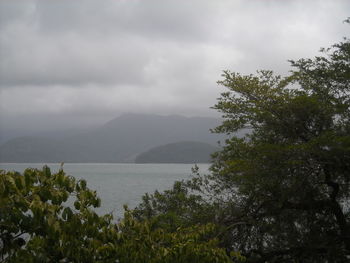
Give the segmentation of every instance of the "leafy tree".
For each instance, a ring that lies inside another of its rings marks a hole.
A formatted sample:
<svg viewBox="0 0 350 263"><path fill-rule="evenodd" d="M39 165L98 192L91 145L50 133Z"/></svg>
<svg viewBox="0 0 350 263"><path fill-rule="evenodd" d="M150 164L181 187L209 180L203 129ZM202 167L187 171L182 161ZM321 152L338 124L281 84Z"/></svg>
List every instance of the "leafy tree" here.
<svg viewBox="0 0 350 263"><path fill-rule="evenodd" d="M52 262L61 260L92 262L101 258L100 253L94 253L108 241L106 230L110 227L111 215L100 217L89 207L96 207L100 205L100 201L94 192L88 189L84 180L77 181L72 177L68 176L61 170L56 174L51 174L49 167L44 167L43 170L28 169L23 173L1 171L0 178L0 217L1 253L2 259L11 262L18 262L25 259L26 262ZM69 197L75 208L61 205L69 199Z"/></svg>
<svg viewBox="0 0 350 263"><path fill-rule="evenodd" d="M324 56L290 62L294 69L288 77L275 76L272 71L261 71L254 75L246 75L225 71L219 84L227 87L228 91L222 94L214 108L223 114L223 123L213 131L220 133L227 133L228 137L222 151L215 153L210 175L199 175L187 182L180 182L170 191L145 196L143 202L134 212L139 220L162 214L165 224L169 218L180 225L190 225L199 219L203 223L211 222L216 224L221 243L229 250L237 250L247 257L247 262L346 262L350 257L350 95L350 43L348 39L322 51ZM235 136L236 132L242 129L250 129L242 139ZM182 199L186 205L181 207L173 204ZM203 208L210 212L208 216L203 215Z"/></svg>
<svg viewBox="0 0 350 263"><path fill-rule="evenodd" d="M100 201L95 192L88 189L84 180L77 181L72 177L66 175L62 169L57 174L52 174L47 166L41 170L27 169L22 173L0 171L0 258L2 262L117 262L121 263L140 262L160 263L185 262L232 262L223 249L217 246L218 241L213 237L214 225L198 225L185 228L178 228L173 231L157 227L156 217L149 221L137 222L130 212L126 211L124 219L118 223L114 223L112 215L99 216L92 209L100 205Z"/></svg>
<svg viewBox="0 0 350 263"><path fill-rule="evenodd" d="M156 216L150 221L139 221L134 219L131 213L126 213L124 220L119 225L119 229L121 233L119 237L119 246L117 250L123 253L119 253L120 262L144 262L151 263L202 262L207 263L218 262L226 263L233 262L223 249L218 247L218 240L211 237L215 230L214 224L198 225L198 224L188 227L179 227L174 231L168 231L168 228L159 227L157 223L158 220ZM240 259L245 259L238 253L233 252L230 256Z"/></svg>

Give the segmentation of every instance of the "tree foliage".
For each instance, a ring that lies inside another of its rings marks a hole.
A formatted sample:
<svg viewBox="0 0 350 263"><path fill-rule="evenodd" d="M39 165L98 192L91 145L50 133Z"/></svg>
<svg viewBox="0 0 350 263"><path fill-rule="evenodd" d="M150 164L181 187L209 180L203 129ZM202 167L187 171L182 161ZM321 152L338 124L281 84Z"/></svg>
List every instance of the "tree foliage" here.
<svg viewBox="0 0 350 263"><path fill-rule="evenodd" d="M168 192L145 196L142 204L135 210L135 214L140 220L161 214L167 221L169 217L180 225L190 225L199 220L203 223L211 222L216 224L221 243L228 250L240 251L246 257L248 262L346 262L350 256L350 98L350 43L348 39L322 51L324 55L310 59L302 59L290 62L293 69L288 77L275 76L272 71L260 71L255 75L244 75L226 70L220 83L227 88L213 108L223 114L223 124L213 130L219 133L226 133L228 137L222 151L215 153L210 175L199 175L187 182L181 182ZM250 129L243 138L239 138L234 134L242 129ZM179 201L183 202L185 206L174 205ZM209 212L206 217L203 213L204 209Z"/></svg>
<svg viewBox="0 0 350 263"><path fill-rule="evenodd" d="M218 241L213 235L216 226L210 224L193 226L185 228L178 228L173 231L166 229L158 228L156 216L150 221L139 222L135 220L130 212L126 211L124 219L118 223L114 222L111 214L100 216L92 209L101 205L95 191L88 189L84 180L78 180L65 174L63 169L53 175L48 167L44 167L42 170L28 169L22 173L0 171L0 258L2 262L115 262L124 263L137 262L164 263L181 262L232 262L224 250L218 247Z"/></svg>

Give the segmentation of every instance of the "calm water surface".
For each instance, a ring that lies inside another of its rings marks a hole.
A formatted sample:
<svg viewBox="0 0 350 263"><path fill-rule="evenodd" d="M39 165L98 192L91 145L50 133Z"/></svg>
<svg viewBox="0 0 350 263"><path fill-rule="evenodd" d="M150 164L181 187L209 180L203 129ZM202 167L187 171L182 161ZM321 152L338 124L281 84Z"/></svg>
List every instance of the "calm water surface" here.
<svg viewBox="0 0 350 263"><path fill-rule="evenodd" d="M76 164L70 163L64 165L64 171L68 174L80 179L85 179L89 188L97 191L98 194L102 201L101 208L97 209L100 214L112 212L116 216L121 216L123 213L123 205L125 204L132 208L136 206L142 199L142 195L147 192L152 193L156 190L162 191L171 188L173 184L176 180L189 179L191 176L191 168L195 165L189 164ZM42 168L44 164L33 163L21 164L4 164L0 164L0 169L22 172L27 168ZM199 164L200 172L205 174L208 170L209 164ZM47 164L53 172L57 172L60 166L59 164Z"/></svg>

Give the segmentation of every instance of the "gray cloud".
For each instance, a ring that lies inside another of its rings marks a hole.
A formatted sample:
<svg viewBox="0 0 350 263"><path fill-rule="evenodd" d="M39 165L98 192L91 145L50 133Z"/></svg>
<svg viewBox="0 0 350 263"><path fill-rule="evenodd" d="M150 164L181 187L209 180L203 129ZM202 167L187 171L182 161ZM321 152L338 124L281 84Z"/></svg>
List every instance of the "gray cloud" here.
<svg viewBox="0 0 350 263"><path fill-rule="evenodd" d="M253 73L258 69L272 69L281 74L288 73L289 67L287 60L314 56L320 47L332 45L348 33L348 26L342 23L350 9L350 2L345 0L289 1L265 0L245 1L161 0L139 1L135 0L103 1L83 0L37 1L33 0L19 1L0 0L0 125L7 126L19 127L23 119L35 119L35 125L40 127L40 115L47 125L50 121L50 116L57 116L61 119L71 119L68 125L73 125L83 119L89 119L89 123L105 121L123 112L144 112L166 114L205 115L215 114L208 109L213 105L221 90L216 84L224 68L245 73Z"/></svg>

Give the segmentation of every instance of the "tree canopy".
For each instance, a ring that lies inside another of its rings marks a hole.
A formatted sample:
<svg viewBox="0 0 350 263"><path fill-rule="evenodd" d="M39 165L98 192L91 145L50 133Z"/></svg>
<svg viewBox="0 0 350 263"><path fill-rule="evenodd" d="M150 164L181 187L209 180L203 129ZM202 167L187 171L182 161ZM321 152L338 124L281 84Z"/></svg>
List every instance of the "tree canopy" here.
<svg viewBox="0 0 350 263"><path fill-rule="evenodd" d="M172 190L145 196L142 204L135 210L135 214L140 220L154 216L162 215L165 223L184 225L212 222L216 224L221 243L229 251L240 251L249 262L346 262L350 256L350 104L350 43L348 39L322 51L323 55L314 58L290 61L292 68L291 74L286 77L277 76L271 71L260 71L254 75L244 75L226 70L219 84L227 88L213 108L222 113L223 123L213 131L227 134L228 138L223 145L223 149L215 154L210 174L196 176L190 181L177 183ZM248 133L242 138L236 137L235 133L242 129L248 129Z"/></svg>
<svg viewBox="0 0 350 263"><path fill-rule="evenodd" d="M100 205L100 201L95 192L87 188L86 182L66 175L62 169L53 175L48 167L44 167L42 170L28 169L22 173L0 171L0 262L117 262L121 263L142 262L158 263L193 262L233 262L223 249L218 247L218 241L213 235L216 226L212 224L190 226L185 228L178 228L174 231L156 227L156 217L149 221L140 222L135 220L130 212L126 211L124 218L118 223L114 222L111 214L100 216L92 209Z"/></svg>

